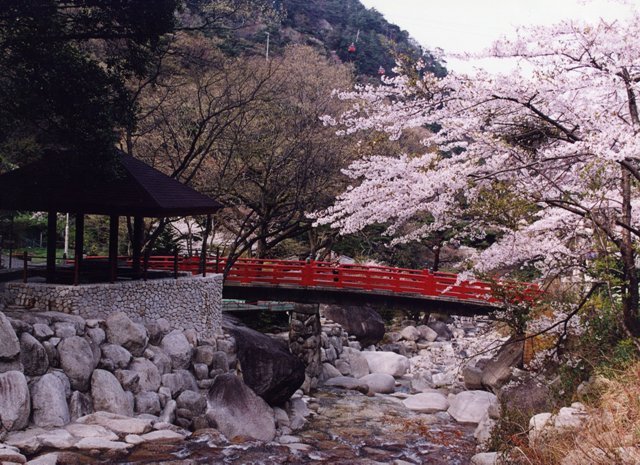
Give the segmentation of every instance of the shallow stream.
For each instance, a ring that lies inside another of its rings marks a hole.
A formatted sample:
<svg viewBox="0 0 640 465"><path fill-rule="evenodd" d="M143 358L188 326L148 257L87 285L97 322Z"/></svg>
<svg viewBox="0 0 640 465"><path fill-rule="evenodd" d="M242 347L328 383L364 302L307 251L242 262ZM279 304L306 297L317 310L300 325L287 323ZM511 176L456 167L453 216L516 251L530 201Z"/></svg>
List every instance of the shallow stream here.
<svg viewBox="0 0 640 465"><path fill-rule="evenodd" d="M288 446L274 443L270 445L253 442L234 444L223 443L215 431L203 432L178 447L170 444L152 444L135 449L126 459L95 460L88 462L81 459L79 463L126 464L169 464L173 465L222 464L398 464L467 465L474 451L473 427L456 424L446 413L431 415L415 413L405 408L400 399L385 395L367 396L354 391L333 390L322 388L308 406L318 414L310 416L306 427L294 433L300 441Z"/></svg>

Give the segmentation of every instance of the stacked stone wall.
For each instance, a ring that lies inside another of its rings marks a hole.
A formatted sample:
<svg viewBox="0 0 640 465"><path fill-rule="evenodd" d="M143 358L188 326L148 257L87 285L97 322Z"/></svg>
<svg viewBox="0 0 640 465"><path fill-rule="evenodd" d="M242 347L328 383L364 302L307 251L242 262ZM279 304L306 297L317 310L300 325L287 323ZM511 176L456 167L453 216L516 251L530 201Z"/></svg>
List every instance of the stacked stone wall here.
<svg viewBox="0 0 640 465"><path fill-rule="evenodd" d="M222 315L222 275L211 276L124 282L109 284L92 284L76 286L35 283L17 283L11 282L4 284L4 293L0 288L0 307L3 303L20 305L35 311L44 311L49 310L78 315L84 318L105 318L113 312L121 311L127 314L132 320L145 323L152 322L160 318L166 318L174 328L195 329L201 337L213 336L221 331Z"/></svg>

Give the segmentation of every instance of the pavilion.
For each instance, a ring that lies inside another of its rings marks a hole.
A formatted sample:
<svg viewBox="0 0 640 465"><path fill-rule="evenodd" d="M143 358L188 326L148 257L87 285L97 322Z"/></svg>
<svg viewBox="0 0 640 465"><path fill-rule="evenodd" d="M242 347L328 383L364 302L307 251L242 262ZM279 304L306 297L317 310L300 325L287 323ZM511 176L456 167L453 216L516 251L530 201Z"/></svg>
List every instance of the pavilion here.
<svg viewBox="0 0 640 465"><path fill-rule="evenodd" d="M104 215L109 217L109 279L112 283L117 279L118 267L118 242L119 220L121 216L133 217L132 252L132 271L134 276L140 276L145 217L158 218L177 216L211 215L223 207L220 203L200 193L119 150L114 159L102 170L89 166L85 160L66 152L48 152L38 161L0 176L0 210L44 212L48 213L46 276L48 282L53 282L56 274L57 213L71 213L76 217L74 283L78 283L81 270L84 245L84 219L87 214Z"/></svg>

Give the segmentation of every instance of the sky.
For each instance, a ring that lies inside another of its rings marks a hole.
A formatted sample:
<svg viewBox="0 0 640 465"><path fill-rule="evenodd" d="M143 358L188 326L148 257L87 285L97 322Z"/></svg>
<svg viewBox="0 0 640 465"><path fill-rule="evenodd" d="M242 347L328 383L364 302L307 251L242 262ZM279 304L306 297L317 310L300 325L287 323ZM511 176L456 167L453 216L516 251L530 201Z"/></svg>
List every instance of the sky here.
<svg viewBox="0 0 640 465"><path fill-rule="evenodd" d="M550 25L565 19L579 19L595 21L602 17L607 20L618 19L628 17L633 6L640 8L640 0L505 0L360 0L367 8L374 8L384 15L387 20L408 31L412 37L427 49L440 48L444 50L448 68L460 72L471 72L475 66L481 66L492 72L508 71L509 63L503 65L497 60L487 60L466 62L447 55L451 53L481 52L502 36L513 36L517 26L536 25Z"/></svg>

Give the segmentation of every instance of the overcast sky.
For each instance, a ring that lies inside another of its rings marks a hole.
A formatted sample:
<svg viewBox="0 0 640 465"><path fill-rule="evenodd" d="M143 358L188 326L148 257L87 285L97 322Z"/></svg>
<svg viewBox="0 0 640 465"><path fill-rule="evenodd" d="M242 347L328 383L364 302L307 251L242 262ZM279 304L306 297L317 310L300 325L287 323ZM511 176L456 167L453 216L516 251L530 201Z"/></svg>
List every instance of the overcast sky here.
<svg viewBox="0 0 640 465"><path fill-rule="evenodd" d="M380 12L391 22L406 30L422 45L429 49L443 48L449 68L458 71L470 71L473 65L465 63L451 57L446 57L447 53L480 52L491 45L494 40L502 36L513 35L516 27L531 24L553 24L563 19L574 18L589 20L596 20L601 17L609 20L628 16L632 7L640 7L640 0L594 0L590 1L576 0L360 0L365 6L374 8ZM483 65L489 69L498 71L500 66L490 62Z"/></svg>

